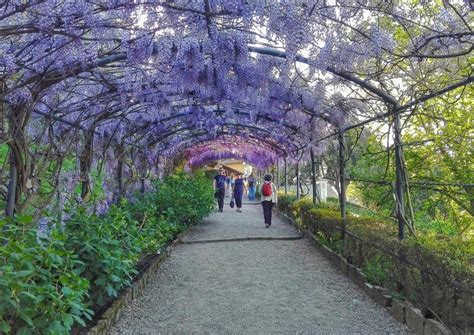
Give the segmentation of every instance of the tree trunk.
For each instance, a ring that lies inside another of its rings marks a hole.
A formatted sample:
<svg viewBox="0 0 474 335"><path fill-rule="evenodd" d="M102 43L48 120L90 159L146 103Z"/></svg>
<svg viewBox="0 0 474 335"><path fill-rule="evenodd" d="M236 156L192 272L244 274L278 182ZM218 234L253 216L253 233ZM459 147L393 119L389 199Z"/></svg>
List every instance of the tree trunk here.
<svg viewBox="0 0 474 335"><path fill-rule="evenodd" d="M342 221L342 239L345 240L346 226L346 183L345 172L346 156L345 158L346 147L344 133L343 129L339 129L338 137L339 143L339 197L340 209Z"/></svg>
<svg viewBox="0 0 474 335"><path fill-rule="evenodd" d="M86 203L90 198L92 189L90 183L90 173L92 165L93 159L93 148L94 132L93 128L85 134L85 142L84 149L80 157L81 186L81 197Z"/></svg>
<svg viewBox="0 0 474 335"><path fill-rule="evenodd" d="M17 203L16 198L17 200L17 183L18 185L17 178L17 164L14 157L13 152L10 152L10 156L9 160L10 164L10 171L7 198L5 213L7 217L13 217Z"/></svg>
<svg viewBox="0 0 474 335"><path fill-rule="evenodd" d="M25 135L25 129L29 115L25 106L20 106L10 110L8 117L9 120L8 145L10 151L9 156L10 173L8 187L7 200L5 214L12 217L17 210L18 212L21 196L26 190L26 184L30 174L29 156L27 141Z"/></svg>
<svg viewBox="0 0 474 335"><path fill-rule="evenodd" d="M404 227L406 224L412 234L415 234L413 227L409 223L406 218L405 209L405 196L407 181L406 171L405 170L403 156L403 148L401 138L401 133L400 116L398 112L394 114L394 135L395 157L396 180L395 185L395 197L397 209L398 231L398 236L401 241L405 238Z"/></svg>

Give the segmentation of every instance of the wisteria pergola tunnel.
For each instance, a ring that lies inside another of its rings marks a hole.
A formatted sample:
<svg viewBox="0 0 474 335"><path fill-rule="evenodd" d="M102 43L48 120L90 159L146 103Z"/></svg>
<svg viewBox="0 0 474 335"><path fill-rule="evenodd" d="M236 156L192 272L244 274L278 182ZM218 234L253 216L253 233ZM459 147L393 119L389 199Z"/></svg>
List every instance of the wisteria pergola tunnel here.
<svg viewBox="0 0 474 335"><path fill-rule="evenodd" d="M192 168L220 158L236 157L250 162L262 169L278 162L296 164L302 159L314 159L324 151L329 140L338 137L340 152L340 192L341 214L345 215L345 163L348 154L344 142L344 132L380 120L389 120L395 146L396 176L395 182L399 238L403 238L403 226L411 227L405 213L408 178L404 164L401 126L405 115L412 115L420 104L458 88L471 89L473 37L470 1L444 1L440 12L428 1L335 0L265 1L212 0L138 1L7 1L0 6L1 141L9 147L6 191L6 215L10 216L36 201L32 187L40 170L48 172L54 189L50 196L81 183L83 200L87 201L92 190L91 169L96 165L107 172L108 180L104 186L113 197L122 196L134 182L144 187L147 179L162 173L168 163L182 156ZM73 154L78 160L78 173L63 173L62 162Z"/></svg>

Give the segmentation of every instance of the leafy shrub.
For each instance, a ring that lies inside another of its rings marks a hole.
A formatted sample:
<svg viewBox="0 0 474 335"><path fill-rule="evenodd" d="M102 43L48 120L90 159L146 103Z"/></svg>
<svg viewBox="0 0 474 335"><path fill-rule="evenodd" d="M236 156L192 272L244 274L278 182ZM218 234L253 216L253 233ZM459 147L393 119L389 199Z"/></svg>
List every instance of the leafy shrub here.
<svg viewBox="0 0 474 335"><path fill-rule="evenodd" d="M164 181L155 183L156 192L155 199L157 206L157 211L161 213L170 222L188 224L194 224L198 222L212 211L215 203L214 194L212 187L212 183L205 175L202 171L198 171L193 175L188 175L183 172L167 177Z"/></svg>
<svg viewBox="0 0 474 335"><path fill-rule="evenodd" d="M296 215L296 213L298 213L303 210L303 211L307 211L310 209L315 207L315 206L312 201L312 199L308 197L305 197L298 200L293 203L292 208Z"/></svg>
<svg viewBox="0 0 474 335"><path fill-rule="evenodd" d="M75 322L85 325L84 320L91 319L92 311L88 309L86 302L89 282L86 278L81 277L77 270L84 265L74 251L68 248L66 235L60 231L53 229L50 239L37 243L37 231L24 228L31 223L31 217L20 217L8 223L4 220L0 222L0 230L3 229L2 235L3 241L0 246L0 333L28 334L32 332L50 334L60 334L67 333Z"/></svg>
<svg viewBox="0 0 474 335"><path fill-rule="evenodd" d="M197 222L212 211L214 204L213 193L210 180L200 171L193 176L180 174L169 177L163 182L156 182L157 190L144 195L139 195L134 202L123 201L119 204L113 205L105 215L88 214L86 208L78 207L64 227L52 230L48 238L38 243L36 229L30 229L33 220L27 216L8 221L0 221L0 231L4 229L0 242L0 333L18 333L67 334L75 323L85 325L85 320L91 319L93 312L90 308L99 305L108 297L114 297L129 284L136 273L136 267L140 259L150 254L154 254L188 225Z"/></svg>
<svg viewBox="0 0 474 335"><path fill-rule="evenodd" d="M67 241L67 248L75 253L84 265L77 268L76 272L91 282L91 295L89 301L91 305L102 304L106 296L116 297L119 291L124 287L130 284L132 277L136 274L135 267L141 253L137 227L127 219L125 211L119 207L113 205L107 215L99 218L95 215L87 215L84 210L80 210L66 225Z"/></svg>
<svg viewBox="0 0 474 335"><path fill-rule="evenodd" d="M295 194L289 193L290 194L279 193L278 196L277 208L282 212L291 217L294 217L294 213L292 211L293 204L297 199Z"/></svg>
<svg viewBox="0 0 474 335"><path fill-rule="evenodd" d="M418 212L415 216L416 227L418 231L423 231L424 233L433 234L433 233L441 235L456 237L461 235L462 237L463 233L455 223L449 221L438 219L434 219L427 214L422 212Z"/></svg>
<svg viewBox="0 0 474 335"><path fill-rule="evenodd" d="M381 254L376 253L363 264L362 269L364 273L367 277L368 282L375 285L384 287L388 287L388 280L393 270L394 265L390 258L386 257Z"/></svg>

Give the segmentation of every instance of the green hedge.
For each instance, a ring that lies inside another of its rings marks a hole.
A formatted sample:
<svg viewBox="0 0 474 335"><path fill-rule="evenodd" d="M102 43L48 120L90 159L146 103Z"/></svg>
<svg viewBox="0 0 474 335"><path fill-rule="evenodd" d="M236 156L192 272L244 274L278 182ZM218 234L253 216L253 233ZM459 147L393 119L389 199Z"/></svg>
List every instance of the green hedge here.
<svg viewBox="0 0 474 335"><path fill-rule="evenodd" d="M409 237L401 243L397 237L397 226L392 220L379 218L375 215L366 216L347 213L347 238L343 241L341 237L342 220L337 203L332 201L315 206L310 199L295 200L294 196L280 195L278 209L293 217L302 228L310 230L324 244L343 255L351 263L363 269L369 280L372 284L383 286L391 290L394 296L407 298L425 311L434 312L453 329L462 330L473 326L474 315L472 315L474 309L472 292L474 285L474 273L472 265L474 257L473 241L432 233Z"/></svg>
<svg viewBox="0 0 474 335"><path fill-rule="evenodd" d="M0 333L23 334L39 333L43 334L68 334L74 325L83 325L93 317L93 309L101 305L107 298L116 297L123 288L129 285L136 274L139 261L148 255L155 254L187 226L198 222L213 210L214 202L211 183L201 171L192 176L182 173L169 177L164 181L156 183L155 191L144 195L138 195L134 202L123 201L109 210L105 216L90 214L83 208L79 208L62 229L59 223L50 232L49 238L37 242L37 229L27 229L32 225L31 217L18 217L10 221L0 220L0 227L3 231L0 247Z"/></svg>

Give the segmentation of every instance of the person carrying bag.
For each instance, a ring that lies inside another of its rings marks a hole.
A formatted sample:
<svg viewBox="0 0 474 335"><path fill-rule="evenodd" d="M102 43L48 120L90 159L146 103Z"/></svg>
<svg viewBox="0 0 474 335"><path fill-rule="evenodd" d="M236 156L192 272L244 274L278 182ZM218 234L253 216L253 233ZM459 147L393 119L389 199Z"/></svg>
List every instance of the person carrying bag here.
<svg viewBox="0 0 474 335"><path fill-rule="evenodd" d="M272 210L273 206L277 203L277 191L276 186L272 182L273 176L270 174L266 174L264 177L264 183L260 186L261 202L263 209L264 219L266 228L270 228L271 224L272 214Z"/></svg>

